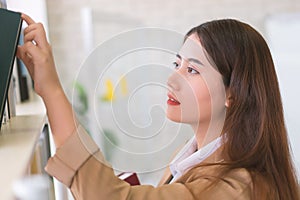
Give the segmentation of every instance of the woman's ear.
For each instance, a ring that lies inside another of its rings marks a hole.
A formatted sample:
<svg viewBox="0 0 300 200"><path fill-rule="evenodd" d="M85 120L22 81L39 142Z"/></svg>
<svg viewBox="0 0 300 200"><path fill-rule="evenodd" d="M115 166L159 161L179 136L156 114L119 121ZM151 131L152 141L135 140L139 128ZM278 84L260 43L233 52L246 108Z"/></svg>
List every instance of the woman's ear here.
<svg viewBox="0 0 300 200"><path fill-rule="evenodd" d="M230 107L230 103L232 99L231 95L228 89L226 89L226 95L225 106L226 108Z"/></svg>
<svg viewBox="0 0 300 200"><path fill-rule="evenodd" d="M225 102L225 106L227 109L230 105L230 100L228 99L227 98Z"/></svg>

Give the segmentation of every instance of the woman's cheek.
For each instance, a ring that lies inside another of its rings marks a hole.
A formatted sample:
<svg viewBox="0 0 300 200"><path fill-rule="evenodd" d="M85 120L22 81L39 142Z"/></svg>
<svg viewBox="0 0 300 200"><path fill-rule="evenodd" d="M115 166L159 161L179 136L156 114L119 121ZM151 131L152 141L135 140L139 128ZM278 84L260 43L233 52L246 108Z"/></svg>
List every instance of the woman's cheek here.
<svg viewBox="0 0 300 200"><path fill-rule="evenodd" d="M196 98L196 102L197 106L196 107L199 114L200 115L198 119L201 121L205 121L210 120L211 116L211 96L207 87L204 81L200 81L194 89L195 94Z"/></svg>

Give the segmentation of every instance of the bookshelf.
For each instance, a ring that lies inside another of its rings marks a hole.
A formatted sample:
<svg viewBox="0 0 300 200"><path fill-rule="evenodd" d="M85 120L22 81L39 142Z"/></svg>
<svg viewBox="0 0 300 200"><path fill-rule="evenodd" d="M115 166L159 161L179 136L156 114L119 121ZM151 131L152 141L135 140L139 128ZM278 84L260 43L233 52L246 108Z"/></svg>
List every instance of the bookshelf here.
<svg viewBox="0 0 300 200"><path fill-rule="evenodd" d="M8 122L2 126L0 133L0 171L1 175L0 184L0 200L14 200L15 198L13 187L15 182L29 175L40 174L45 174L44 167L51 153L50 152L49 133L50 131L48 126L45 108L41 100L37 95L32 100L28 102L16 105L16 116L10 118ZM49 179L49 199L54 199L53 179Z"/></svg>

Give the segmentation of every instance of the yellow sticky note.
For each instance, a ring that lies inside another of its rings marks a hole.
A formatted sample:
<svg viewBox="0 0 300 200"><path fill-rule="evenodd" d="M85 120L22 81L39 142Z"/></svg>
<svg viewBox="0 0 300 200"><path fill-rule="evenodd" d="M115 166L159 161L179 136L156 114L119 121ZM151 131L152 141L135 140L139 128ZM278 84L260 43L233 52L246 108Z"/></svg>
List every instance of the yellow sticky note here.
<svg viewBox="0 0 300 200"><path fill-rule="evenodd" d="M113 101L114 99L114 91L113 82L109 79L108 78L105 82L105 93L102 98L103 101Z"/></svg>

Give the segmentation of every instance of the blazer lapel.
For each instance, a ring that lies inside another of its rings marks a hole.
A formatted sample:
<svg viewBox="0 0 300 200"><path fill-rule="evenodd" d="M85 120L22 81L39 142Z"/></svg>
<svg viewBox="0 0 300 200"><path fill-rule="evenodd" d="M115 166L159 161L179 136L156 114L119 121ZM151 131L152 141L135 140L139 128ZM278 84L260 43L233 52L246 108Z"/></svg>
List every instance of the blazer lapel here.
<svg viewBox="0 0 300 200"><path fill-rule="evenodd" d="M221 147L217 149L214 153L201 162L202 163L214 163L223 162L224 160L224 156L222 155L223 147L222 145ZM168 166L165 171L164 174L161 179L157 186L161 186L165 184L167 184L171 181L173 177L170 170L169 166Z"/></svg>
<svg viewBox="0 0 300 200"><path fill-rule="evenodd" d="M165 184L167 184L171 181L173 177L169 168L169 166L168 166L165 171L164 174L161 179L157 186L161 186Z"/></svg>

